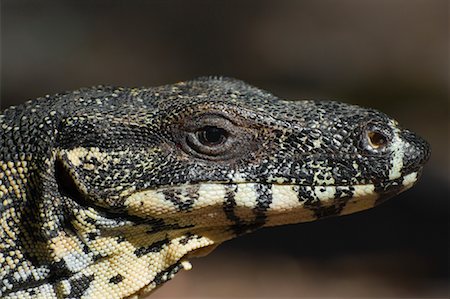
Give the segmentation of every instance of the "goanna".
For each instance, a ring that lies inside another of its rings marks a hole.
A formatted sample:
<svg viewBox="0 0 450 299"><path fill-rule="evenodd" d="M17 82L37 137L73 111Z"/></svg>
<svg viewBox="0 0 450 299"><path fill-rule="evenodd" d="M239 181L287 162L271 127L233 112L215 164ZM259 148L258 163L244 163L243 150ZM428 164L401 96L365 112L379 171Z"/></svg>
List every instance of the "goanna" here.
<svg viewBox="0 0 450 299"><path fill-rule="evenodd" d="M235 79L208 77L191 81L151 88L129 88L101 86L39 98L5 110L0 117L0 297L5 298L118 298L143 296L173 277L181 269L190 269L189 258L207 253L224 241L263 227L311 221L330 216L343 215L370 208L414 185L429 155L429 144L410 131L400 128L397 122L378 111L332 101L287 101Z"/></svg>

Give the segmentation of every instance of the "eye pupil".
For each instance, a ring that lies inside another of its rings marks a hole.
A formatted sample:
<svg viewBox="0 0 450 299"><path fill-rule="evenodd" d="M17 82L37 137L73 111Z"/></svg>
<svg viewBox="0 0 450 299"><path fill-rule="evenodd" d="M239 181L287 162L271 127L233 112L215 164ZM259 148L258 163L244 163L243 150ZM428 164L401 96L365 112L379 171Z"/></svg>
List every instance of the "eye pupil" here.
<svg viewBox="0 0 450 299"><path fill-rule="evenodd" d="M373 148L379 148L385 146L387 142L387 140L386 136L378 132L374 131L369 131L367 134L368 139L370 144Z"/></svg>
<svg viewBox="0 0 450 299"><path fill-rule="evenodd" d="M213 126L207 126L198 131L198 138L201 143L208 146L220 144L224 142L227 136L226 132L224 129Z"/></svg>

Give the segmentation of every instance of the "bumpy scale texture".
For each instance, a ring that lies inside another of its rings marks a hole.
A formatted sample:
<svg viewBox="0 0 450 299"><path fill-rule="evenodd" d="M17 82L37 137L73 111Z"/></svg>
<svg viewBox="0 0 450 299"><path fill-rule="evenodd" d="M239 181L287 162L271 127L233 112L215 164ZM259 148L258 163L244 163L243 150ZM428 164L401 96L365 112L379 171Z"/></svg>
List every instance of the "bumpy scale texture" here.
<svg viewBox="0 0 450 299"><path fill-rule="evenodd" d="M400 128L397 122L377 111L332 101L288 101L234 79L210 77L154 88L120 88L101 86L43 97L4 111L0 117L0 298L125 298L145 295L171 278L181 269L190 269L189 258L206 254L224 241L263 227L311 221L330 216L344 215L369 208L414 185L429 154L429 145L410 131Z"/></svg>

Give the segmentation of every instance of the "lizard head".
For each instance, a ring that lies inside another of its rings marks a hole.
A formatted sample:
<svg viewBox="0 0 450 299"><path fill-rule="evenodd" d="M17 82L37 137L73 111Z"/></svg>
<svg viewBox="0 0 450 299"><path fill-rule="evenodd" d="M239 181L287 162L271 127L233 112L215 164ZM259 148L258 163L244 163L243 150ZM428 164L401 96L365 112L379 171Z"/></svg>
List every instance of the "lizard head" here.
<svg viewBox="0 0 450 299"><path fill-rule="evenodd" d="M413 186L429 156L429 146L425 141L410 131L401 128L397 122L379 111L333 101L286 101L237 80L225 78L203 78L193 81L179 83L137 93L129 90L118 91L127 94L120 106L101 110L102 115L91 106L89 114L66 118L60 135L61 159L74 178L76 187L85 198L102 207L125 211L130 200L146 192L165 193L167 198L160 203L185 213L198 205L206 205L198 195L202 186L219 184L225 189L251 185L255 188L267 188L268 196L273 187L289 186L296 190L299 203L312 204L319 215L321 204L345 203L328 216L338 215L360 195L371 195L371 206ZM177 192L191 192L183 195L178 199ZM224 204L222 197L217 203Z"/></svg>
<svg viewBox="0 0 450 299"><path fill-rule="evenodd" d="M200 250L260 227L309 221L325 217L347 214L373 207L382 201L411 187L417 180L423 166L429 156L429 146L425 141L410 131L401 128L396 121L378 111L332 101L286 101L237 80L224 78L202 78L197 80L149 89L120 89L100 92L92 97L94 104L80 103L79 114L66 116L60 126L56 170L60 193L71 203L72 224L86 242L92 255L109 256L115 252L132 252L133 258L125 254L124 262L139 268L144 283L139 287L145 292L171 278L175 272L187 264L180 263L186 256L199 254ZM121 278L128 268L120 265Z"/></svg>

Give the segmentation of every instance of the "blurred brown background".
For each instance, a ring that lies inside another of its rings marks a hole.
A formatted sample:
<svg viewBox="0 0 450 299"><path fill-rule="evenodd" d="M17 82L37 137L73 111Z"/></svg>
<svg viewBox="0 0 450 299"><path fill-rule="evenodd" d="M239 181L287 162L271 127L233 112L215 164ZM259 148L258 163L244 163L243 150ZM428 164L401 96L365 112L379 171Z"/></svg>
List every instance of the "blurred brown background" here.
<svg viewBox="0 0 450 299"><path fill-rule="evenodd" d="M43 1L1 0L1 109L39 96L96 84L109 84L131 86L153 86L189 79L203 75L226 75L242 79L285 98L330 98L377 108L396 118L405 126L425 137L432 144L433 154L420 183L413 189L375 209L350 216L299 225L266 229L224 244L206 258L193 260L194 270L179 275L155 293L153 298L205 298L262 297L266 298L309 297L449 297L449 171L448 26L449 2L445 0L406 0L206 1Z"/></svg>

